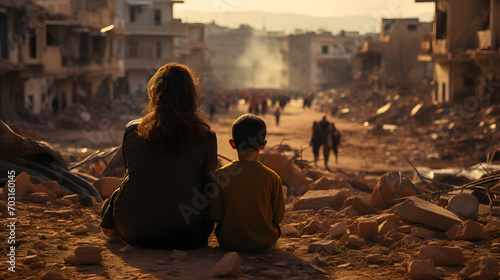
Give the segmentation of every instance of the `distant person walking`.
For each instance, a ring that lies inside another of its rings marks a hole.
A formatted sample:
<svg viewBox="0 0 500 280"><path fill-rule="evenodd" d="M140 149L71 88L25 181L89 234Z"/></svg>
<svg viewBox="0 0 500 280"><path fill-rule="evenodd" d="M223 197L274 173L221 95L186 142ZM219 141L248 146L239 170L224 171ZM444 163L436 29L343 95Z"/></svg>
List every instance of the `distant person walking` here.
<svg viewBox="0 0 500 280"><path fill-rule="evenodd" d="M326 145L327 141L328 134L330 127L330 122L328 121L327 120L325 115L322 119L318 124L320 128L322 139L323 148L323 152L325 163L325 167L328 171L329 169L327 163L330 150L327 144Z"/></svg>
<svg viewBox="0 0 500 280"><path fill-rule="evenodd" d="M333 150L333 152L335 156L335 163L338 163L338 147L340 144L341 139L341 135L339 131L336 128L333 122L331 123L330 124L330 128L328 132L326 145L328 146L328 150ZM325 154L325 164L327 167L327 164L329 156L329 151L328 154Z"/></svg>
<svg viewBox="0 0 500 280"><path fill-rule="evenodd" d="M313 149L314 159L315 166L317 166L317 161L319 157L319 150L324 141L323 138L322 132L318 122L314 121L312 128L312 136L311 138L310 145Z"/></svg>
<svg viewBox="0 0 500 280"><path fill-rule="evenodd" d="M276 121L276 126L279 126L280 118L281 112L280 114L280 110L281 109L277 108L274 113L274 114Z"/></svg>

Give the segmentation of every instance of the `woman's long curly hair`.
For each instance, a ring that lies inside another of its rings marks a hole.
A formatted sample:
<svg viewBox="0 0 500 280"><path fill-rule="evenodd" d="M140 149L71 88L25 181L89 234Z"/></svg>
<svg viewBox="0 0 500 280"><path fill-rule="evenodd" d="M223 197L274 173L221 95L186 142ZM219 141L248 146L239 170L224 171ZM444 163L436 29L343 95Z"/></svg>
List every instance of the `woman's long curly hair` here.
<svg viewBox="0 0 500 280"><path fill-rule="evenodd" d="M147 147L152 149L157 155L161 155L168 151L177 154L184 152L188 149L195 143L207 137L210 127L206 121L199 115L198 100L198 93L197 89L198 81L187 66L177 63L168 63L160 68L153 77L149 80L147 91L149 99L148 105L143 112L144 115L141 122L138 126L138 135L145 139Z"/></svg>

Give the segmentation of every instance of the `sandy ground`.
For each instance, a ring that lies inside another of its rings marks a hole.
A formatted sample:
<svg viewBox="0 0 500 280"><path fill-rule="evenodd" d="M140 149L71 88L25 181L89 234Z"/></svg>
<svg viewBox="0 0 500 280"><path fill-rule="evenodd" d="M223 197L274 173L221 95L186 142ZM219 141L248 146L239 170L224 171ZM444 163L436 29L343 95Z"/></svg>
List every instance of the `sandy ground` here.
<svg viewBox="0 0 500 280"><path fill-rule="evenodd" d="M1 263L0 279L41 279L47 271L54 270L67 279L212 279L211 269L226 252L219 247L213 234L207 247L183 252L132 247L122 242L107 243L98 230L99 212L98 206L86 208L78 204L64 206L50 203L42 204L26 203L17 204L18 225L16 230L18 259L15 273L8 271L5 262ZM266 254L241 253L241 273L234 279L408 279L402 264L417 255L420 245L399 243L386 247L380 246L376 241L370 242L358 249L341 248L331 255L323 253L307 253L307 247L311 242L325 239L323 234L279 238L276 250ZM405 138L399 139L391 135L375 137L369 133L370 127L340 119L327 118L335 122L343 137L338 165L331 158L329 165L333 172L326 171L322 162L318 164L317 172L326 176L335 177L339 169L354 176L359 176L373 181L386 172L401 169L408 170L399 157L408 155L407 146L419 141ZM263 117L268 125L268 148L283 142L295 150L308 147L313 120L320 120L323 115L314 108L303 110L300 102L294 101L283 112L280 125L276 125L272 113ZM103 130L86 131L81 129L69 131L49 130L40 131L40 136L48 142L55 143L64 151L108 147L120 141L123 127L127 119L114 122L110 134ZM218 137L219 154L234 160L236 155L229 145L231 123L236 117L245 112L245 107L241 105L230 112L216 115L211 124ZM78 266L66 264L63 259L74 251L77 246L97 246L102 248L103 264ZM443 245L454 245L464 248L466 258L471 259L490 254L491 242L461 242L442 240ZM284 224L305 222L322 215L321 213L288 213ZM382 259L380 263L368 264L365 259L367 255L380 252ZM460 267L448 267L446 279L455 279ZM63 216L45 215L44 210L71 210ZM20 260L33 253L39 257L38 262L27 264ZM301 154L304 160L313 161L312 151L309 147ZM73 228L78 225L86 225L88 230L80 234L73 233ZM353 194L363 197L370 195L354 189ZM0 240L6 243L8 233L5 228ZM6 246L1 246L0 254L6 256ZM2 219L7 215L3 210Z"/></svg>

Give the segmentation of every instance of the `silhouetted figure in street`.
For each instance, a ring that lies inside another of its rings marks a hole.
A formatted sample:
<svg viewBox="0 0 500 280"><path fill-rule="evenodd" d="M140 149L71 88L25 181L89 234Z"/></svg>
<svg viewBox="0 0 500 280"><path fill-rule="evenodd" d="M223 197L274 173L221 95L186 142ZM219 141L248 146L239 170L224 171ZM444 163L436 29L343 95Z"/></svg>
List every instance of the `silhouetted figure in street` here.
<svg viewBox="0 0 500 280"><path fill-rule="evenodd" d="M279 126L280 118L281 112L280 114L280 110L281 109L277 108L274 113L274 114L276 121L276 125Z"/></svg>
<svg viewBox="0 0 500 280"><path fill-rule="evenodd" d="M335 156L335 163L338 163L338 147L340 144L341 139L341 135L339 131L335 127L334 123L330 123L330 128L328 132L326 145L328 146L328 150L333 150L333 152ZM326 166L328 161L329 155L329 151L328 154L325 154L325 164Z"/></svg>
<svg viewBox="0 0 500 280"><path fill-rule="evenodd" d="M328 156L330 151L328 145L326 144L327 142L327 138L330 127L330 121L329 123L326 119L326 116L323 116L322 120L318 123L321 132L323 147L323 153L325 161L325 168L329 170L327 163L328 159Z"/></svg>
<svg viewBox="0 0 500 280"><path fill-rule="evenodd" d="M313 149L313 151L315 166L317 166L317 161L319 157L319 150L321 146L323 143L323 137L322 133L321 128L318 122L314 121L312 128L312 135L310 143L310 147L311 145Z"/></svg>
<svg viewBox="0 0 500 280"><path fill-rule="evenodd" d="M58 97L54 97L52 100L52 109L54 114L57 114L59 111L59 101Z"/></svg>

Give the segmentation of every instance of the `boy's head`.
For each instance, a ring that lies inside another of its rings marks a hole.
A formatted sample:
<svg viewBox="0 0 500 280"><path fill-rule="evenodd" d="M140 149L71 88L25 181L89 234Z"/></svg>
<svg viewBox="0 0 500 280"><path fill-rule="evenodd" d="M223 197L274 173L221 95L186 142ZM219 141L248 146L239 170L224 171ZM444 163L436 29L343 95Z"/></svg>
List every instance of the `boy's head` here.
<svg viewBox="0 0 500 280"><path fill-rule="evenodd" d="M263 149L267 141L265 140L266 136L266 125L264 121L260 117L250 114L244 114L234 121L232 127L232 138L230 141L231 146L235 149L240 153L251 153Z"/></svg>

